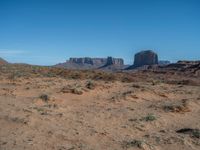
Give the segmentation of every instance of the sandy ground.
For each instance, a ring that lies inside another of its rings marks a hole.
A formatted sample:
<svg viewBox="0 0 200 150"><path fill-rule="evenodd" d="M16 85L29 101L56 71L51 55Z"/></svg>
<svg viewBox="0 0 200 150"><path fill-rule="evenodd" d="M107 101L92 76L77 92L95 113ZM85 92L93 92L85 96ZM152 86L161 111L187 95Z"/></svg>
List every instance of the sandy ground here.
<svg viewBox="0 0 200 150"><path fill-rule="evenodd" d="M184 128L200 129L200 86L196 86L175 84L169 84L158 81L154 83L143 80L127 83L116 81L96 81L65 79L56 77L46 78L48 77L19 78L13 81L1 76L0 85L0 150L89 150L135 150L139 149L150 150L200 150L200 139L191 134L183 134L175 132ZM92 88L87 87L88 82L92 83ZM64 86L69 91L63 91ZM82 94L75 92L76 88Z"/></svg>

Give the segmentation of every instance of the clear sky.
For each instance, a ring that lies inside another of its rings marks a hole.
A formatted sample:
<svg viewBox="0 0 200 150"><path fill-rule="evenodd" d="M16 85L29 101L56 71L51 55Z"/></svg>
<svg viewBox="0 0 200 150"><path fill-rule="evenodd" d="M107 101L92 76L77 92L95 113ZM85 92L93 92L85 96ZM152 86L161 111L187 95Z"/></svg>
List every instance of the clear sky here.
<svg viewBox="0 0 200 150"><path fill-rule="evenodd" d="M84 56L95 57L104 57L111 56L124 58L126 63L132 63L134 54L140 50L149 49L155 50L158 54L160 59L174 61L182 59L193 60L200 60L200 0L0 0L0 57L12 62L19 62L44 65L50 65L63 62L70 57L80 57Z"/></svg>

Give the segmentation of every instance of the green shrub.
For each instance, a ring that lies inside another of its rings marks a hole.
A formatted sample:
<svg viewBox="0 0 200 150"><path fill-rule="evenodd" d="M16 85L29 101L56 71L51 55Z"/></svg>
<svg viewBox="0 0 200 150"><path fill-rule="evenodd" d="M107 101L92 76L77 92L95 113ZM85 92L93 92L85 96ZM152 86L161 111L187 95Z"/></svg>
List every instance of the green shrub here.
<svg viewBox="0 0 200 150"><path fill-rule="evenodd" d="M156 120L156 117L152 114L148 114L147 116L142 119L143 120L148 121L152 121Z"/></svg>

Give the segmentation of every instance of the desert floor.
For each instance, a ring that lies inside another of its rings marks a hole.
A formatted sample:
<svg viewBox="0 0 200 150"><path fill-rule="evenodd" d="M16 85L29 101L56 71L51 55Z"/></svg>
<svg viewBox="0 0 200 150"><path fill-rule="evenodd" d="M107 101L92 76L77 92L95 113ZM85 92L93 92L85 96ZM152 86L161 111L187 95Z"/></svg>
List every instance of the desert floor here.
<svg viewBox="0 0 200 150"><path fill-rule="evenodd" d="M21 77L12 80L5 76L1 75L0 80L0 150L80 150L122 150L131 149L135 150L139 149L150 150L200 150L200 85L171 84L162 82L158 79L154 81L139 80L134 82L108 81L99 80L77 79L67 79L56 77L33 77L29 78ZM178 133L177 131L183 129Z"/></svg>

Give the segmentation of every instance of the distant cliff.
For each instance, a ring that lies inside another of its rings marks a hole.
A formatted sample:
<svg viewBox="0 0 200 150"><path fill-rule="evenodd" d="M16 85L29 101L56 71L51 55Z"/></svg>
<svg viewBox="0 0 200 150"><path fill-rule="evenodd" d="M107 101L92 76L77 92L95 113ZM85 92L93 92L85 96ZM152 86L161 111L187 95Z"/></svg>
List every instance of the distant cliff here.
<svg viewBox="0 0 200 150"><path fill-rule="evenodd" d="M120 58L118 58L108 57L106 60L106 65L105 63L106 66L113 65L118 65L119 66L124 65L124 60Z"/></svg>
<svg viewBox="0 0 200 150"><path fill-rule="evenodd" d="M103 69L105 67L111 66L115 67L115 66L119 68L124 65L124 60L121 58L115 58L111 57L105 58L93 58L87 57L83 57L81 58L71 58L64 63L57 64L56 67L61 67L71 69L96 69L100 68Z"/></svg>
<svg viewBox="0 0 200 150"><path fill-rule="evenodd" d="M171 63L170 61L166 60L159 60L158 63L160 65L167 65Z"/></svg>
<svg viewBox="0 0 200 150"><path fill-rule="evenodd" d="M65 61L69 63L82 64L82 65L85 64L93 65L100 66L106 64L107 60L106 58L96 58L85 57L81 58L71 58L67 61Z"/></svg>

